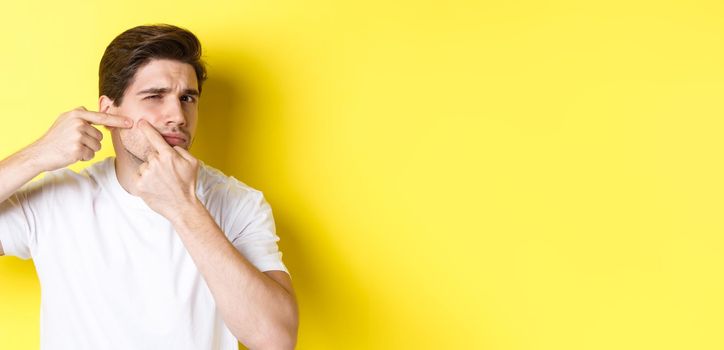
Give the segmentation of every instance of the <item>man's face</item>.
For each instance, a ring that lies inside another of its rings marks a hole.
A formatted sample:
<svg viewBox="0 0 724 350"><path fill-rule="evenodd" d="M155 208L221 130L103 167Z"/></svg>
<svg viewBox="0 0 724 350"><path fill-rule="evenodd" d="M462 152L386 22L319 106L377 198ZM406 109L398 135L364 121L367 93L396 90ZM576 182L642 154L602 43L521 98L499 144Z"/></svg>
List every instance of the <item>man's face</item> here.
<svg viewBox="0 0 724 350"><path fill-rule="evenodd" d="M112 106L108 109L108 113L126 116L134 120L134 127L130 129L113 129L111 133L117 133L113 139L120 139L121 146L137 160L146 161L148 155L153 149L145 136L138 127L138 121L145 118L164 138L170 146L179 146L189 150L194 137L197 123L199 93L196 74L192 65L173 60L161 59L154 59L138 69L134 77L125 92L120 106ZM123 151L115 144L117 153Z"/></svg>

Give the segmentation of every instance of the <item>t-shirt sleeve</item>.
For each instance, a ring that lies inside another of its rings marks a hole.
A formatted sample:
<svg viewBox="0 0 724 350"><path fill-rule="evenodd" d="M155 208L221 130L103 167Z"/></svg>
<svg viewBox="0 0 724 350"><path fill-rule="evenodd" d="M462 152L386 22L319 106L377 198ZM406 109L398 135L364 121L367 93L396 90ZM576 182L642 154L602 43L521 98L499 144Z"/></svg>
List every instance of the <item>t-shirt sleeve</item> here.
<svg viewBox="0 0 724 350"><path fill-rule="evenodd" d="M27 184L17 191L6 200L0 204L0 239L5 255L11 256L15 256L22 259L30 259L36 245L36 231L43 190L43 180L38 180Z"/></svg>
<svg viewBox="0 0 724 350"><path fill-rule="evenodd" d="M262 272L266 271L277 270L289 272L282 260L282 252L279 251L277 243L280 239L276 233L275 223L271 207L260 192L256 192L252 194L252 198L242 206L237 219L243 218L243 220L236 221L244 224L240 228L236 228L232 233L231 242L241 254Z"/></svg>

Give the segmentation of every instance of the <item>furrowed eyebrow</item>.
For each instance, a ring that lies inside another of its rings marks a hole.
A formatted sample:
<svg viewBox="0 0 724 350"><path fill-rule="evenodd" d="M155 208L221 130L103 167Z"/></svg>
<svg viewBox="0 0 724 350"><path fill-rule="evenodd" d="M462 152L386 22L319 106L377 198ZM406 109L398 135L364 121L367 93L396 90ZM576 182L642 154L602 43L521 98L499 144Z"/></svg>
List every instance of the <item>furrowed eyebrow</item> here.
<svg viewBox="0 0 724 350"><path fill-rule="evenodd" d="M169 92L171 90L168 88L150 88L141 91L137 93L137 95L148 94L164 94Z"/></svg>
<svg viewBox="0 0 724 350"><path fill-rule="evenodd" d="M150 94L164 94L168 93L172 90L168 88L149 88L138 92L137 95ZM198 91L199 90L191 89L185 89L184 92L185 95L189 95L198 96L200 95Z"/></svg>

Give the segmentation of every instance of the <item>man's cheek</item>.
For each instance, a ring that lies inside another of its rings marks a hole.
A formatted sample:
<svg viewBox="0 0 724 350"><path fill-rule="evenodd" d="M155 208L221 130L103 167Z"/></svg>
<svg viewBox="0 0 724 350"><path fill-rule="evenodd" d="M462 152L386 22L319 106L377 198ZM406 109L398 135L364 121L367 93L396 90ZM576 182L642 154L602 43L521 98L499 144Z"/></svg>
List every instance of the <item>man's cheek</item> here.
<svg viewBox="0 0 724 350"><path fill-rule="evenodd" d="M135 127L134 128L121 130L120 134L120 138L122 143L125 148L135 156L143 160L146 160L150 148L145 136L140 133L142 132Z"/></svg>

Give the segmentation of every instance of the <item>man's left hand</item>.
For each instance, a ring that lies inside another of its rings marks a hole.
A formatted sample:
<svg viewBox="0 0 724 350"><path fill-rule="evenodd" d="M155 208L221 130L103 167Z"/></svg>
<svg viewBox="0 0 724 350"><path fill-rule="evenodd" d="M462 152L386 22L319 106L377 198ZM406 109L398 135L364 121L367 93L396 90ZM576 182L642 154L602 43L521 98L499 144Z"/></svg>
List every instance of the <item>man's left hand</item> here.
<svg viewBox="0 0 724 350"><path fill-rule="evenodd" d="M148 140L153 150L147 155L147 161L141 164L136 175L136 195L142 198L150 208L172 221L184 213L185 209L197 204L196 189L197 174L199 163L187 150L179 146L171 147L151 124L144 120L140 120L138 126Z"/></svg>

